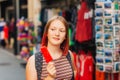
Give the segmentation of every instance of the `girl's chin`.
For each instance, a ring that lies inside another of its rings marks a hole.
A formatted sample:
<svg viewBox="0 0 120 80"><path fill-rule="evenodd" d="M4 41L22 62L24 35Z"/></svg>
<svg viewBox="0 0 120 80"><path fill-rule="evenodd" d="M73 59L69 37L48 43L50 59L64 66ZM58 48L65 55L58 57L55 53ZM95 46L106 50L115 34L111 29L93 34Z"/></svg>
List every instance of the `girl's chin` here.
<svg viewBox="0 0 120 80"><path fill-rule="evenodd" d="M54 43L56 42L52 43L53 46L60 46L61 43Z"/></svg>

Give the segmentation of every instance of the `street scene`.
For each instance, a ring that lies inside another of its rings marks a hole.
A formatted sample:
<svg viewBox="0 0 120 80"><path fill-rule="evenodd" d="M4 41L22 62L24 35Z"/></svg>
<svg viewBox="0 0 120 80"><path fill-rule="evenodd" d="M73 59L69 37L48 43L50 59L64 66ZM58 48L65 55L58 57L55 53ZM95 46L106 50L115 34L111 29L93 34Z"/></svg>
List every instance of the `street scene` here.
<svg viewBox="0 0 120 80"><path fill-rule="evenodd" d="M25 80L25 68L24 61L19 59L12 54L14 53L10 53L12 52L6 50L2 48L0 48L0 80Z"/></svg>
<svg viewBox="0 0 120 80"><path fill-rule="evenodd" d="M0 80L120 80L120 0L0 0Z"/></svg>

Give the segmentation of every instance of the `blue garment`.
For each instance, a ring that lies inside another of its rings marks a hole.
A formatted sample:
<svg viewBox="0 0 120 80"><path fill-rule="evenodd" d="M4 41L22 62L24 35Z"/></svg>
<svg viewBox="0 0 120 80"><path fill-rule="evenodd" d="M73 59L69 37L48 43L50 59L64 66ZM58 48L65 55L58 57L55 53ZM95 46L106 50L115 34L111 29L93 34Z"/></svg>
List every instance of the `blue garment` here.
<svg viewBox="0 0 120 80"><path fill-rule="evenodd" d="M0 26L0 32L4 31L3 30L3 26Z"/></svg>

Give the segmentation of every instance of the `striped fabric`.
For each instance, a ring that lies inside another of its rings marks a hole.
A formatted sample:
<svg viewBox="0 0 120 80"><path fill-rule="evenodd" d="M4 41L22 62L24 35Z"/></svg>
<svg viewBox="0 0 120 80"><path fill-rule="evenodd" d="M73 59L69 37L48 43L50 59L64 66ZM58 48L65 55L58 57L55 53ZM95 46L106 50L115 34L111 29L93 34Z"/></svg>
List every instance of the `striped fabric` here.
<svg viewBox="0 0 120 80"><path fill-rule="evenodd" d="M53 60L54 64L55 62L56 72L57 70L56 75L56 79L54 80L71 80L72 76L72 69L69 62L66 57L67 56L62 56L61 58ZM43 59L43 64L42 68L41 79L45 79L43 78L47 77L48 73L47 72L47 68L46 70L47 62L46 64L44 57Z"/></svg>

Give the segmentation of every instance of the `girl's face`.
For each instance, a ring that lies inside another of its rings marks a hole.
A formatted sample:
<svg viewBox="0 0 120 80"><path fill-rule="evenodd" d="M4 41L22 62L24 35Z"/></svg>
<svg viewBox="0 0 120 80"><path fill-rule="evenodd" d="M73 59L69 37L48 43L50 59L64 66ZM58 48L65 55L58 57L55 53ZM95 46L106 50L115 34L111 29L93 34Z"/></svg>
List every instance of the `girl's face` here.
<svg viewBox="0 0 120 80"><path fill-rule="evenodd" d="M48 38L48 44L50 44L56 46L60 46L61 44L65 39L66 33L66 29L64 24L59 20L55 20L52 22L51 23L49 27L47 36Z"/></svg>

